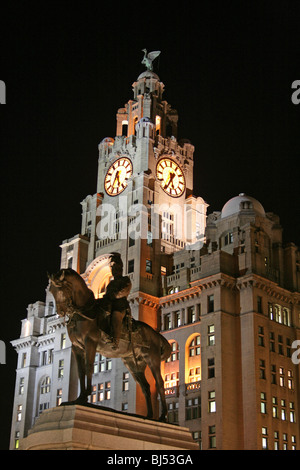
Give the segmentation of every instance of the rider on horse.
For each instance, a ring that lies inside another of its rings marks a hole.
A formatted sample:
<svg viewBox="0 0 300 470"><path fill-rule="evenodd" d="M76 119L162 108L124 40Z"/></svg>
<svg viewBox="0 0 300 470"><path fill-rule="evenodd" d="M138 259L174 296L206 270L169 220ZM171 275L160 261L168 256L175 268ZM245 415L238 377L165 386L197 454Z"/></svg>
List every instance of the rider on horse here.
<svg viewBox="0 0 300 470"><path fill-rule="evenodd" d="M113 343L112 349L117 349L119 344L122 323L126 314L130 316L130 307L127 298L130 292L132 286L129 277L122 275L123 265L120 255L117 252L111 255L111 269L114 279L107 285L106 292L101 301L106 304L111 312L111 337L109 342Z"/></svg>

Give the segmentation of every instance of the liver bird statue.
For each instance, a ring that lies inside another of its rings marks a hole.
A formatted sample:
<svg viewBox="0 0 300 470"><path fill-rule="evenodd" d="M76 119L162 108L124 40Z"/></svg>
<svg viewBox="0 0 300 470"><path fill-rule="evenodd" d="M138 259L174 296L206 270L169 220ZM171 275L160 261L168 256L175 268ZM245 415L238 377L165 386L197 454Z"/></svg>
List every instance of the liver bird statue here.
<svg viewBox="0 0 300 470"><path fill-rule="evenodd" d="M143 49L144 55L143 59L141 63L145 65L147 69L148 70L152 71L153 69L153 61L160 55L161 51L154 51L147 53L147 49Z"/></svg>

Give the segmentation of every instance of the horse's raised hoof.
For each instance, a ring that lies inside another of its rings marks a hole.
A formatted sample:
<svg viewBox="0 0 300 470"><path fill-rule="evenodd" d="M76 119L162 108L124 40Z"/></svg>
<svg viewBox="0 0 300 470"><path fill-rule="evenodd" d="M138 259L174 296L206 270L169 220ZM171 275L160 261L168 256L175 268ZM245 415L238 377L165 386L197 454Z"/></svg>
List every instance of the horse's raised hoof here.
<svg viewBox="0 0 300 470"><path fill-rule="evenodd" d="M167 420L165 415L161 415L159 419L159 422L165 422L166 424Z"/></svg>

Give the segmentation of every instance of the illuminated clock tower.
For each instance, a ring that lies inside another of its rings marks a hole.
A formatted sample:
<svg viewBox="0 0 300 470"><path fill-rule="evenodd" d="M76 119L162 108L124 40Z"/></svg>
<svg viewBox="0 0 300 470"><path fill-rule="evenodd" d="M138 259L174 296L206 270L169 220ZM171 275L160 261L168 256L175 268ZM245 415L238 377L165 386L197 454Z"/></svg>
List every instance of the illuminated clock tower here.
<svg viewBox="0 0 300 470"><path fill-rule="evenodd" d="M194 146L187 140L177 142L178 113L167 101L163 100L164 85L153 71L152 66L146 63L147 70L140 74L133 84L133 98L117 111L116 120L116 137L105 137L99 144L99 156L96 194L88 196L82 202L82 233L62 243L61 267L71 267L79 272L97 297L103 296L111 275L108 263L108 255L112 252L120 252L124 266L124 273L131 277L132 289L129 298L133 317L146 322L155 328L159 328L160 322L159 297L168 294L167 278L172 272L172 253L184 249L200 249L204 239L207 205L202 198L193 196L193 160Z"/></svg>

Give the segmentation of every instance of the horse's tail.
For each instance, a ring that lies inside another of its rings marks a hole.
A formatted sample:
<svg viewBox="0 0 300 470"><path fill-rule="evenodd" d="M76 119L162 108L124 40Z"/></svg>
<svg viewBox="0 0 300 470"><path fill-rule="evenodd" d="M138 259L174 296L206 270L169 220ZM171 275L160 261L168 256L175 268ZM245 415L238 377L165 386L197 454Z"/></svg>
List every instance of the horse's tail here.
<svg viewBox="0 0 300 470"><path fill-rule="evenodd" d="M170 344L166 339L164 336L160 335L161 351L161 359L162 361L167 359L169 358L171 354L172 348Z"/></svg>

